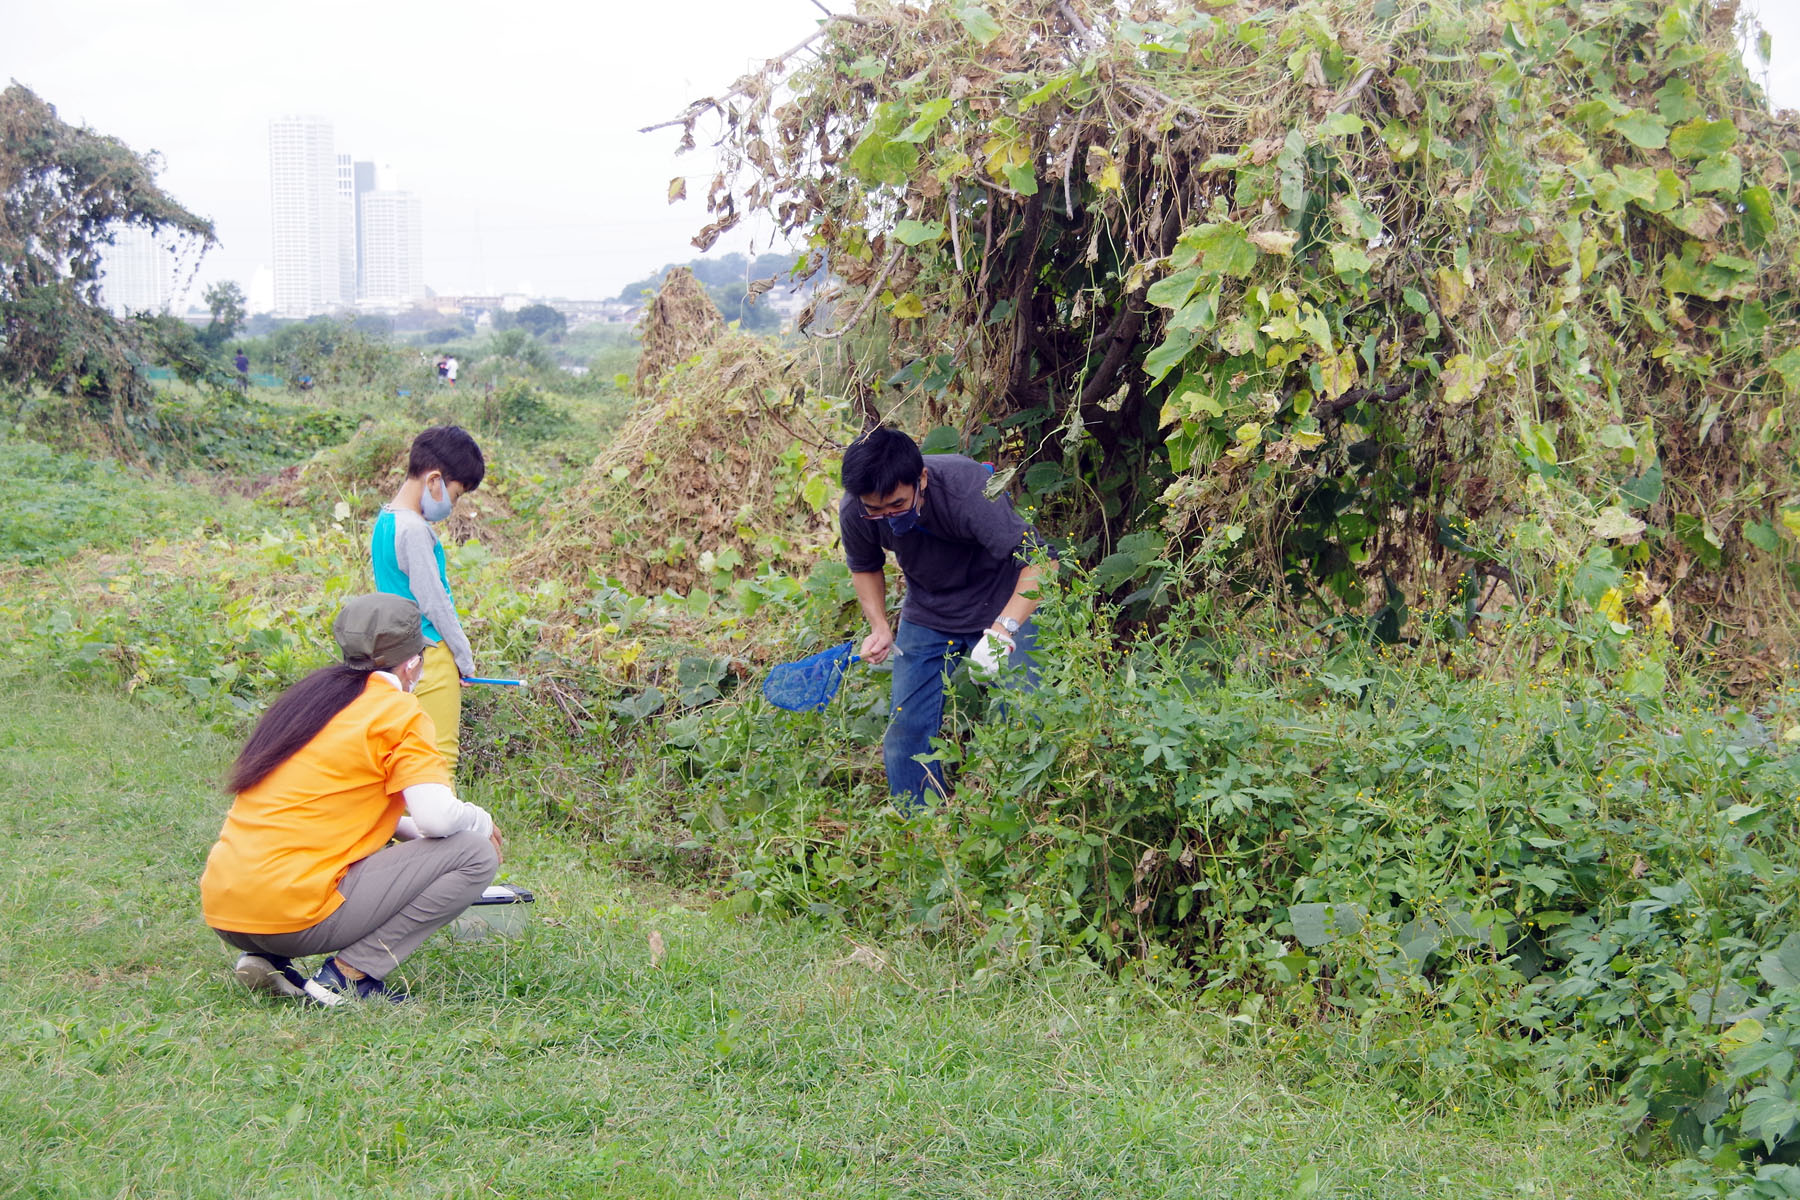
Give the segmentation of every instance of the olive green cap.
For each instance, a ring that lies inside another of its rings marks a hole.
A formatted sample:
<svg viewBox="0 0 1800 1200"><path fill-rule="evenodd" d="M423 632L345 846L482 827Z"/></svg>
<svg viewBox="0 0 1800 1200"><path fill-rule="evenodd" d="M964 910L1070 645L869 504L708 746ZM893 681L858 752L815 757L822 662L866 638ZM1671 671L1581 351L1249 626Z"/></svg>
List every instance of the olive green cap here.
<svg viewBox="0 0 1800 1200"><path fill-rule="evenodd" d="M426 643L422 633L420 609L411 599L393 594L376 593L354 597L346 603L334 622L333 633L343 653L345 665L358 670L384 669L398 665L422 652Z"/></svg>

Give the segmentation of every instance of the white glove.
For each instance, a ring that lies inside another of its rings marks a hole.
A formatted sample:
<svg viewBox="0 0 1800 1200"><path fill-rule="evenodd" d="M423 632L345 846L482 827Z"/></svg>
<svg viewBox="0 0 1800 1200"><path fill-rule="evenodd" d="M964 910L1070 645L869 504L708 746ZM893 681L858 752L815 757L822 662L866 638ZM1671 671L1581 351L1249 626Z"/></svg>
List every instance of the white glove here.
<svg viewBox="0 0 1800 1200"><path fill-rule="evenodd" d="M997 679L1001 670L1008 662L1015 648L1014 638L989 628L970 654L970 674L979 682L988 683Z"/></svg>

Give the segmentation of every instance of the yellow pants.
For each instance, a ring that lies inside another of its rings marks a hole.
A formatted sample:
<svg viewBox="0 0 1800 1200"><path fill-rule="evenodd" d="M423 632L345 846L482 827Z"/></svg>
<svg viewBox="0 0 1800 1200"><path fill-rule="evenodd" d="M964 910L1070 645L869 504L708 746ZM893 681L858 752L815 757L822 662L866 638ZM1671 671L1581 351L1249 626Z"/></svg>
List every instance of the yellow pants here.
<svg viewBox="0 0 1800 1200"><path fill-rule="evenodd" d="M449 650L440 643L429 643L424 653L422 678L414 690L415 696L435 727L438 748L451 772L455 770L459 756L459 730L462 686L459 672Z"/></svg>

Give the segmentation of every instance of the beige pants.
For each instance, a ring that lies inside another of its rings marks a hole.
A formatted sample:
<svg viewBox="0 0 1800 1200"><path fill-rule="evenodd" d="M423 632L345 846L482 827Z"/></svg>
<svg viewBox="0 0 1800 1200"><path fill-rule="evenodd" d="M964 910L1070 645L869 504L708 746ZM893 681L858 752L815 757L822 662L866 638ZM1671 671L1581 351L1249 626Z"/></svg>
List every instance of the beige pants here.
<svg viewBox="0 0 1800 1200"><path fill-rule="evenodd" d="M435 728L438 748L453 775L459 757L460 712L462 687L460 675L449 650L440 643L429 643L424 653L423 675L413 694L432 721Z"/></svg>

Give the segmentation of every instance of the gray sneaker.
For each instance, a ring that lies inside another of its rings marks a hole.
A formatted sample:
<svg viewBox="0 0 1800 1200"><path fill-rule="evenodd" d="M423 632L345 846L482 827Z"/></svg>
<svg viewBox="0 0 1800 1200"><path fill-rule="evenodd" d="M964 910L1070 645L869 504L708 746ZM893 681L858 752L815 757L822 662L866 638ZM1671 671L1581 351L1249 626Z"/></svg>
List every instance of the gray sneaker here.
<svg viewBox="0 0 1800 1200"><path fill-rule="evenodd" d="M265 992L284 997L295 998L307 996L306 979L292 964L292 960L282 956L263 953L246 952L240 956L234 968L234 977L250 990Z"/></svg>

